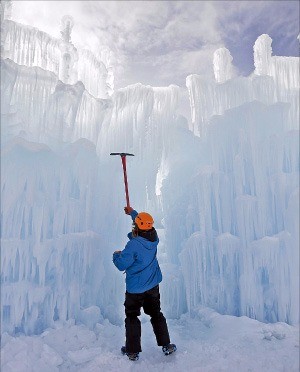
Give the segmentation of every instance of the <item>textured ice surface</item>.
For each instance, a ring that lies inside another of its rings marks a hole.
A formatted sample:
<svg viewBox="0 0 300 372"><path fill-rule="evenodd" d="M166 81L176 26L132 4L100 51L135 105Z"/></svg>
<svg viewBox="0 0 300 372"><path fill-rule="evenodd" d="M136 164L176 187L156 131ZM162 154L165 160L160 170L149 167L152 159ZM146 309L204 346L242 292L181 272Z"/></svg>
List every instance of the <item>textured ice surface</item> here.
<svg viewBox="0 0 300 372"><path fill-rule="evenodd" d="M132 205L139 210L146 210L155 216L155 224L162 236L159 257L164 277L161 287L163 310L168 317L178 317L187 310L191 313L200 305L208 306L224 314L246 315L263 321L297 323L299 319L299 219L299 158L298 105L299 91L298 58L270 56L270 40L264 36L255 45L255 73L248 77L232 77L230 52L220 50L215 56L216 82L192 74L187 80L191 111L191 121L180 114L184 112L182 91L178 86L154 87L136 84L115 91L111 97L100 98L92 64L99 73L103 67L87 52L80 56L91 62L90 70L75 69L87 77L71 82L74 70L63 70L71 78L68 84L59 80L54 66L56 42L39 31L5 20L7 53L13 53L11 45L19 45L14 53L1 60L1 114L2 136L1 215L2 235L1 280L2 332L31 334L40 333L58 321L63 322L74 319L92 328L102 317L121 325L123 315L124 277L112 267L111 256L114 250L123 248L130 225L128 217L123 215L124 191L120 158L108 156L110 152L127 151L137 155L128 160L129 189ZM23 37L30 46L48 44L51 61L40 58L37 46L32 56L22 44ZM107 67L110 56L101 56ZM39 62L34 67L35 57Z"/></svg>
<svg viewBox="0 0 300 372"><path fill-rule="evenodd" d="M298 174L299 160L287 150L291 140L295 141L294 149L299 148L298 139L293 131L284 131L284 117L285 107L281 104L266 106L256 101L226 112L225 115L212 118L207 138L211 151L211 166L200 171L184 195L185 205L180 201L175 208L175 216L170 216L169 224L176 227L176 216L181 215L183 220L196 221L192 231L189 225L185 230L186 241L180 255L187 291L188 305L191 309L196 304L205 304L225 313L250 316L258 319L272 322L277 320L297 323L299 314L298 301L299 297L298 274L299 267L298 230L288 222L287 217L299 224L299 205L296 201L299 182ZM285 162L290 165L285 169ZM289 209L293 203L293 210Z"/></svg>

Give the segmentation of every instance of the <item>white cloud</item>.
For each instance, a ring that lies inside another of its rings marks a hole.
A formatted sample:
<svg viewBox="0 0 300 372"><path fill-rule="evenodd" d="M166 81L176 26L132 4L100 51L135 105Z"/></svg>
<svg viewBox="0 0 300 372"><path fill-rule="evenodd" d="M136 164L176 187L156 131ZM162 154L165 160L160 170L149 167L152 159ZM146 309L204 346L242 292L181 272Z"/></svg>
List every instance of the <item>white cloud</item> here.
<svg viewBox="0 0 300 372"><path fill-rule="evenodd" d="M299 31L299 1L287 1L270 0L268 1L242 1L238 2L230 1L225 1L219 2L220 15L219 22L223 24L222 31L226 34L225 38L237 42L246 35L253 34L257 37L263 33L268 33L274 39L282 43L282 49L286 49L286 43L294 41Z"/></svg>
<svg viewBox="0 0 300 372"><path fill-rule="evenodd" d="M102 45L107 45L112 49L116 57L115 67L116 71L115 83L117 87L138 82L146 84L159 85L174 83L184 85L186 76L191 73L212 72L212 55L214 50L224 45L225 41L231 44L248 33L259 19L269 25L269 29L282 28L286 21L280 14L275 17L276 11L276 4L271 1L151 1L18 1L13 4L13 18L23 23L35 26L59 38L59 26L61 17L66 14L73 16L75 23L72 34L72 39L75 45L89 48L96 53ZM291 24L287 29L287 34L293 33ZM275 18L268 21L269 16Z"/></svg>

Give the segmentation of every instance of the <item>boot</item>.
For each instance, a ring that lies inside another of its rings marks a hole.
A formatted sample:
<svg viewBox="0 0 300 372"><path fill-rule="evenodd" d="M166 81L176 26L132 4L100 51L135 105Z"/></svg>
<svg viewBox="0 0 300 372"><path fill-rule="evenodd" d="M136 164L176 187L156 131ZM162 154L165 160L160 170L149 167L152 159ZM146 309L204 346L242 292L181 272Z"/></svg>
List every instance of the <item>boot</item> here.
<svg viewBox="0 0 300 372"><path fill-rule="evenodd" d="M162 347L162 350L165 355L169 355L176 351L177 349L176 345L175 344L171 344L171 343Z"/></svg>
<svg viewBox="0 0 300 372"><path fill-rule="evenodd" d="M126 349L124 345L121 349L121 353L124 355L126 354L128 356L129 360L136 361L139 359L139 353L126 353Z"/></svg>

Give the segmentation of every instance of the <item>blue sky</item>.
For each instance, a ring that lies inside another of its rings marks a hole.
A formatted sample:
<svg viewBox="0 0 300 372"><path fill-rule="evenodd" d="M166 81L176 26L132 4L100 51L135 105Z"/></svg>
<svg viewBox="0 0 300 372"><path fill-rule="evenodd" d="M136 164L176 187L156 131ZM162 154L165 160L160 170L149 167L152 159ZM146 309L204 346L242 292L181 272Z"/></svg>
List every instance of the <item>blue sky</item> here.
<svg viewBox="0 0 300 372"><path fill-rule="evenodd" d="M299 42L297 38L299 31L299 1L293 1L14 1L12 15L13 20L37 27L57 37L60 37L60 20L63 15L68 14L73 17L75 23L72 34L72 40L75 45L91 49L96 54L102 46L107 46L114 52L115 80L116 88L139 82L155 86L165 86L172 84L185 85L186 76L193 73L208 75L213 74L212 61L213 52L218 48L225 47L229 49L233 57L233 62L239 74L248 76L253 70L253 45L258 36L264 33L269 34L273 40L273 55L297 56L299 52Z"/></svg>

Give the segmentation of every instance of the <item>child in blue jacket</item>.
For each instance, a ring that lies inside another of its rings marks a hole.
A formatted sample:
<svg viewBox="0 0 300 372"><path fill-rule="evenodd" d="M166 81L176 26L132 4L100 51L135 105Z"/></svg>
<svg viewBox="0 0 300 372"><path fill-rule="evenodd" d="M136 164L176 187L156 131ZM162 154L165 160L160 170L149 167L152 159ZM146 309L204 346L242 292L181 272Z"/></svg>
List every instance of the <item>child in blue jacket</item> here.
<svg viewBox="0 0 300 372"><path fill-rule="evenodd" d="M163 347L163 351L167 356L176 350L176 346L170 343L169 333L166 320L160 308L160 301L159 284L162 280L162 274L156 257L157 253L157 247L159 240L155 229L153 225L154 222L152 216L145 212L137 213L132 207L124 207L125 213L131 216L133 223L132 231L128 235L129 240L123 251L115 251L113 255L113 261L116 267L121 271L125 270L126 274L125 315L126 344L121 350L123 354L126 354L130 360L138 360L141 349L141 324L138 318L142 306L144 313L150 315L153 329L158 345Z"/></svg>

